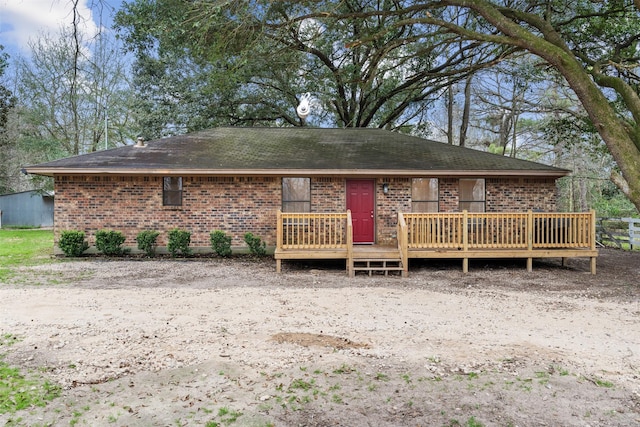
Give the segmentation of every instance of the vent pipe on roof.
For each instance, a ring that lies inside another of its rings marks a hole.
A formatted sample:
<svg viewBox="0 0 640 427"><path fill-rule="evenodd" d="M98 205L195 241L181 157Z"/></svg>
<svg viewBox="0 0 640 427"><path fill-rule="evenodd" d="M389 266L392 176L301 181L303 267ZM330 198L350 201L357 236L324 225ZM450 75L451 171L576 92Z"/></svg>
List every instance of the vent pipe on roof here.
<svg viewBox="0 0 640 427"><path fill-rule="evenodd" d="M137 139L136 145L134 146L139 147L145 147L145 142L143 137L141 136L140 135Z"/></svg>

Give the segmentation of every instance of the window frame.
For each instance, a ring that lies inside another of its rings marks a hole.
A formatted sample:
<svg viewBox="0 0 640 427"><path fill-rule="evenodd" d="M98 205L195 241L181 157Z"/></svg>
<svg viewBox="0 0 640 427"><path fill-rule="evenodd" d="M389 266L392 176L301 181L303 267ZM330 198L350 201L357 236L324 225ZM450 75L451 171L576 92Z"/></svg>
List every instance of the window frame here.
<svg viewBox="0 0 640 427"><path fill-rule="evenodd" d="M163 176L163 195L162 200L163 206L174 207L178 206L182 206L183 202L183 195L184 189L183 184L183 180L182 176Z"/></svg>
<svg viewBox="0 0 640 427"><path fill-rule="evenodd" d="M291 213L311 213L311 199L312 195L311 186L311 177L282 177L281 184L281 211ZM306 180L306 191L305 198L299 199L295 199L293 198L289 199L284 197L290 195L285 189L285 184L286 180ZM292 209L286 205L293 205L295 204L304 204L304 206L307 210Z"/></svg>
<svg viewBox="0 0 640 427"><path fill-rule="evenodd" d="M439 198L440 193L439 189L440 181L438 178L432 177L419 177L415 178L412 178L411 185L411 212L440 212L440 196ZM415 192L416 188L415 184L418 179L424 181L429 180L429 188L431 188L431 183L435 180L436 184L435 195L435 199L419 199L415 197ZM416 204L431 204L435 202L436 210L416 210Z"/></svg>
<svg viewBox="0 0 640 427"><path fill-rule="evenodd" d="M461 212L465 210L469 212L477 213L481 213L486 212L486 178L460 178L458 184L459 188L458 189L459 193L458 202L459 209ZM470 199L470 200L462 198L462 181L475 181L471 191L471 196L475 197L474 190L478 182L482 182L482 200ZM470 208L475 205L481 206L481 210L474 210ZM463 205L468 205L466 209L463 209Z"/></svg>

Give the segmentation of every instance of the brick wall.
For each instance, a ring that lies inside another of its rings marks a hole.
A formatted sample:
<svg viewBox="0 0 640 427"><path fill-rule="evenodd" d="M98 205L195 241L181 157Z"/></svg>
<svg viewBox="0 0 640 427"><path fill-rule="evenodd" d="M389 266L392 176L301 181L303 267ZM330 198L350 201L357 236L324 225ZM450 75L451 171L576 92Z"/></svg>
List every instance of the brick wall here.
<svg viewBox="0 0 640 427"><path fill-rule="evenodd" d="M316 213L325 212L345 212L346 208L345 185L345 179L333 177L318 177L311 179L311 211Z"/></svg>
<svg viewBox="0 0 640 427"><path fill-rule="evenodd" d="M166 231L175 228L191 231L192 246L210 247L209 233L214 230L222 230L232 236L232 246L244 246L243 234L250 231L270 245L276 245L275 224L276 212L281 206L281 179L277 177L183 177L183 206L162 206L162 177L58 176L55 180L55 228L56 242L62 230L80 230L85 232L91 245L95 244L95 231L102 229L122 231L127 238L125 246L136 247L135 237L141 230L155 230L161 232L157 242L161 246L166 246ZM556 189L554 179L500 178L486 179L486 193L487 211L524 211L531 210L555 211ZM411 178L380 177L375 180L376 196L376 231L378 244L395 243L397 211L411 212ZM345 179L340 177L321 177L311 179L312 212L343 212L346 208ZM439 182L440 210L444 212L458 212L458 178L441 178ZM389 194L383 194L382 185L389 182Z"/></svg>
<svg viewBox="0 0 640 427"><path fill-rule="evenodd" d="M546 211L556 211L556 205L557 191L555 180L542 178L531 178L497 179L492 178L485 181L486 201L487 211L492 212L507 212L535 210Z"/></svg>
<svg viewBox="0 0 640 427"><path fill-rule="evenodd" d="M60 231L70 229L81 230L86 233L90 245L95 244L95 231L102 229L109 229L123 232L127 238L125 246L136 247L135 236L141 230L155 230L161 232L157 242L161 246L167 245L166 232L171 229L178 228L191 231L191 246L210 246L209 233L214 230L222 230L233 237L232 245L244 246L243 235L249 231L260 237L269 245L275 244L275 224L276 212L281 206L281 181L276 178L249 178L183 177L183 206L162 206L162 177L89 177L71 176L55 178L55 226L56 242Z"/></svg>
<svg viewBox="0 0 640 427"><path fill-rule="evenodd" d="M385 245L395 245L397 242L397 212L411 212L411 178L398 178L386 177L377 179L376 184L376 219L377 243ZM384 183L389 183L389 190L387 194L383 193L382 187Z"/></svg>

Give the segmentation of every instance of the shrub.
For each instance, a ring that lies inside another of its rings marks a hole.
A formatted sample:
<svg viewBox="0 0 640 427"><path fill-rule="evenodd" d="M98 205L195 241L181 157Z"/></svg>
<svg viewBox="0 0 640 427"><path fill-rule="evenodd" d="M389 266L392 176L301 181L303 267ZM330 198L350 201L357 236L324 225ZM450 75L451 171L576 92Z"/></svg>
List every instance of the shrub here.
<svg viewBox="0 0 640 427"><path fill-rule="evenodd" d="M191 233L187 231L178 229L177 228L169 231L168 234L168 242L167 249L172 256L176 257L179 253L185 256L191 255L191 251L189 247L190 243Z"/></svg>
<svg viewBox="0 0 640 427"><path fill-rule="evenodd" d="M128 251L120 246L125 242L125 236L120 231L104 230L100 230L96 232L96 246L97 250L108 256L115 256L120 255Z"/></svg>
<svg viewBox="0 0 640 427"><path fill-rule="evenodd" d="M145 230L138 233L136 237L137 245L138 249L144 251L148 257L155 257L157 245L156 240L160 233L156 231L149 230Z"/></svg>
<svg viewBox="0 0 640 427"><path fill-rule="evenodd" d="M262 256L266 255L266 243L262 241L260 237L254 236L251 232L244 234L244 240L247 244L252 255Z"/></svg>
<svg viewBox="0 0 640 427"><path fill-rule="evenodd" d="M211 231L210 236L211 246L214 252L219 256L223 257L227 257L232 254L231 245L232 236L227 236L222 230L216 230L212 232Z"/></svg>
<svg viewBox="0 0 640 427"><path fill-rule="evenodd" d="M65 255L71 257L79 257L89 246L85 238L85 233L81 231L71 230L62 231L60 239L58 245Z"/></svg>

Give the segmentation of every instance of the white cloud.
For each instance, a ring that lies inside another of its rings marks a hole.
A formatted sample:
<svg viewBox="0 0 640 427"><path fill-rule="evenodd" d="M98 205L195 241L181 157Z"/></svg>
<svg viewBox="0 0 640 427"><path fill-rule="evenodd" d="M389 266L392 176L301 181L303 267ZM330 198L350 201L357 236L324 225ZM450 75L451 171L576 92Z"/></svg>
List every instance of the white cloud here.
<svg viewBox="0 0 640 427"><path fill-rule="evenodd" d="M58 34L61 26L71 27L73 20L73 2L69 0L0 0L0 44L18 51L27 51L29 39L34 39L43 34ZM80 0L78 6L80 30L88 36L92 36L97 32L98 28L94 22L92 12L90 7L93 0Z"/></svg>

